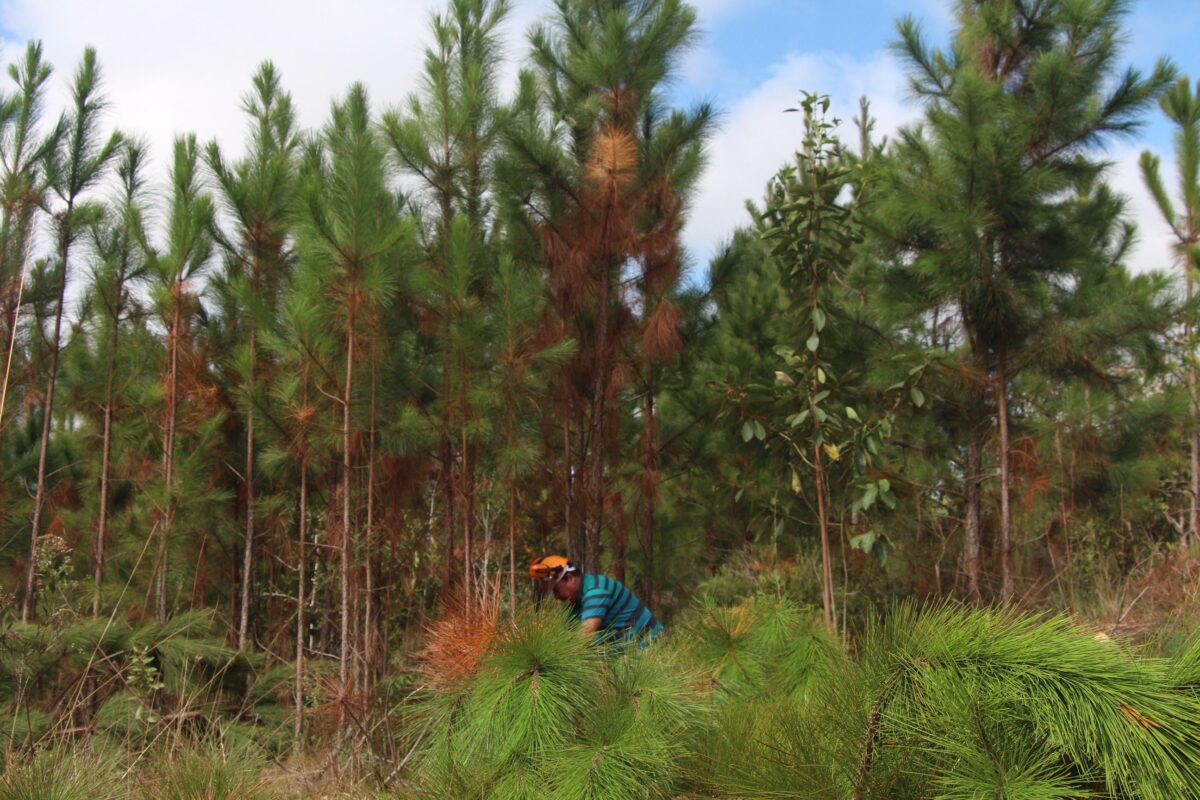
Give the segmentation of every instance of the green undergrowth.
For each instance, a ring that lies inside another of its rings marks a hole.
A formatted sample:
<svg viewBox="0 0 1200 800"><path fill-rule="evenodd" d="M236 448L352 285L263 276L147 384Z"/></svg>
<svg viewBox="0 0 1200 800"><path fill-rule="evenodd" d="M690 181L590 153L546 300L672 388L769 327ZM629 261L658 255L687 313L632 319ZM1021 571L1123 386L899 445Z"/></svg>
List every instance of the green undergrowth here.
<svg viewBox="0 0 1200 800"><path fill-rule="evenodd" d="M456 688L424 696L414 704L412 734L423 743L403 796L507 800L570 797L622 800L677 797L762 798L1077 798L1200 798L1200 645L1192 643L1172 658L1156 658L1077 626L1066 618L952 606L900 607L871 625L849 650L820 627L814 615L783 598L753 597L731 606L702 602L653 647L613 655L591 647L555 612L527 615L497 637L479 668Z"/></svg>
<svg viewBox="0 0 1200 800"><path fill-rule="evenodd" d="M815 613L779 596L753 596L731 605L703 599L651 646L620 651L591 644L558 608L531 610L501 624L476 665L430 683L395 710L395 755L339 783L338 755L308 754L320 768L307 770L231 726L218 735L138 746L97 735L79 746L9 746L0 776L0 800L47 797L56 800L283 800L298 797L487 800L710 798L856 798L882 800L1117 798L1156 800L1200 798L1200 637L1166 658L1102 636L1060 617L954 606L901 606L870 625L847 647L822 628ZM328 775L318 784L296 782L309 771Z"/></svg>

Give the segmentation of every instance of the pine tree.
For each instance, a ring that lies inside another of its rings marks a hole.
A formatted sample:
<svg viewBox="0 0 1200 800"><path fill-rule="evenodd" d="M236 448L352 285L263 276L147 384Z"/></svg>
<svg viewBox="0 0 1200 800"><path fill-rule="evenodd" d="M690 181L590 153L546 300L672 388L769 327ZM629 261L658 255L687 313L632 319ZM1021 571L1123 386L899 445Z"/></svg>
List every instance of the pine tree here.
<svg viewBox="0 0 1200 800"><path fill-rule="evenodd" d="M340 611L339 690L345 698L351 691L352 647L351 575L357 536L353 500L355 459L354 418L361 401L356 385L361 329L397 291L402 252L410 245L413 233L408 221L401 216L398 198L389 190L384 147L372 120L365 88L356 83L342 101L336 102L320 138L310 145L303 161L301 195L306 209L302 256L324 267L326 300L337 305L330 317L340 328L343 343L341 377L335 385L341 414L340 449L341 462L340 501ZM339 703L338 732L346 733L345 702Z"/></svg>
<svg viewBox="0 0 1200 800"><path fill-rule="evenodd" d="M474 461L471 456L472 445L463 434L467 417L466 388L472 381L462 355L471 348L453 333L463 331L465 304L484 293L489 276L485 264L494 260L486 246L489 209L486 194L501 130L507 118L498 100L496 80L501 54L498 30L510 11L509 0L452 0L447 12L433 17L434 47L426 49L422 93L410 95L404 108L385 114L383 124L392 151L402 170L419 181L422 217L426 220L426 268L436 289L422 300L440 321L435 348L442 357L437 408L443 503L442 520L444 541L443 582L448 582L452 573L456 519L461 518L463 542L463 576L468 596L472 596L472 544L474 521ZM463 215L466 227L455 234L453 230L457 216ZM459 257L470 259L455 263L453 249L457 241ZM457 265L460 275L450 275Z"/></svg>
<svg viewBox="0 0 1200 800"><path fill-rule="evenodd" d="M154 303L167 334L162 433L162 483L159 514L157 556L154 568L155 616L161 624L168 616L168 557L180 492L177 467L177 438L181 398L180 377L188 347L184 339L191 335L192 321L198 307L195 282L208 265L213 249L211 232L214 220L214 205L211 197L202 188L198 171L199 153L195 137L191 135L175 139L171 175L171 196L166 225L166 242L161 251L145 243L148 268L154 282Z"/></svg>
<svg viewBox="0 0 1200 800"><path fill-rule="evenodd" d="M3 326L0 356L3 360L3 383L0 387L0 443L14 414L7 415L9 393L28 371L21 363L26 352L19 346L21 318L28 304L27 287L30 281L30 249L38 212L47 192L44 164L47 154L56 147L63 133L62 120L45 134L40 130L47 87L53 69L44 60L41 42L32 41L26 46L23 62L9 66L8 75L15 85L15 92L0 96L0 153L3 157L0 184L4 202L0 212L0 322ZM0 518L8 518L7 507L9 479L0 484ZM13 429L13 438L20 438L24 431Z"/></svg>
<svg viewBox="0 0 1200 800"><path fill-rule="evenodd" d="M705 104L688 111L664 111L663 91L696 35L695 10L676 0L654 4L621 1L599 4L562 0L552 25L539 27L530 35L536 74L523 77L516 124L507 138L508 157L499 176L512 234L537 243L547 267L557 313L578 343L577 356L563 379L567 411L567 475L578 476L582 486L569 492L569 552L588 571L598 571L609 461L616 432L617 398L629 373L625 346L636 330L621 271L631 261L652 277L650 305L655 303L655 279L668 286L679 265L672 256L687 191L699 168L701 143L712 122L712 110ZM664 306L656 326L659 343L670 340L671 326Z"/></svg>
<svg viewBox="0 0 1200 800"><path fill-rule="evenodd" d="M116 382L122 342L121 333L127 317L136 308L135 291L145 278L145 266L138 243L144 238L139 204L143 187L144 146L136 142L125 142L117 169L122 191L118 206L91 230L92 245L98 258L93 274L92 288L102 315L99 331L107 335L104 343L96 348L106 356L103 381L101 436L101 458L95 538L93 546L93 616L99 616L111 506L112 455L117 402L119 393Z"/></svg>
<svg viewBox="0 0 1200 800"><path fill-rule="evenodd" d="M56 246L57 294L44 399L42 405L42 428L31 530L30 551L21 620L27 621L34 615L39 536L47 489L47 463L60 358L65 298L70 272L72 246L87 226L102 211L99 205L85 201L84 195L103 175L108 164L117 153L121 138L116 132L103 140L97 128L105 103L99 95L100 72L94 49L86 49L72 84L72 109L69 117L59 124L63 134L56 146L47 152L45 165L47 185L57 197L58 206L52 213L54 235Z"/></svg>
<svg viewBox="0 0 1200 800"><path fill-rule="evenodd" d="M236 641L239 650L252 645L252 613L256 568L255 555L256 475L255 408L261 402L260 375L268 370L258 351L258 329L276 319L280 292L286 280L291 257L288 243L289 217L294 210L295 169L299 142L290 95L281 88L279 75L269 61L260 66L253 79L253 90L242 103L251 125L250 149L246 158L228 167L216 142L208 144L205 160L216 177L222 199L235 220L232 241L220 241L229 258L224 280L233 309L242 309L233 328L245 342L245 352L237 357L241 384L245 434L245 454L242 478L245 506L240 595Z"/></svg>
<svg viewBox="0 0 1200 800"><path fill-rule="evenodd" d="M1190 306L1194 293L1194 285L1200 264L1200 85L1194 93L1188 79L1183 76L1160 97L1160 108L1176 128L1175 141L1179 185L1177 194L1182 206L1177 210L1161 178L1159 158L1148 151L1143 151L1140 162L1143 178L1172 234L1174 248L1179 259L1184 278L1185 298ZM1200 541L1200 388L1198 384L1192 311L1188 308L1184 320L1186 379L1190 410L1189 434L1190 460L1189 490L1190 508L1187 541L1193 545Z"/></svg>
<svg viewBox="0 0 1200 800"><path fill-rule="evenodd" d="M1092 238L1086 228L1071 225L1072 196L1103 174L1105 165L1091 157L1091 147L1137 128L1139 114L1171 80L1171 67L1162 61L1147 78L1132 70L1116 73L1123 5L1101 0L1028 4L1017 0L962 3L951 50L931 52L912 19L902 21L900 51L910 64L912 89L926 104L923 125L902 132L896 146L897 165L886 193L892 238L901 257L890 273L909 282L904 294L914 317L938 309L953 313L965 347L969 401L964 414L968 454L964 472L967 523L964 549L972 598L979 596L980 487L983 425L996 424L996 459L999 477L999 534L1000 600L1012 601L1016 588L1012 559L1010 390L1013 378L1032 361L1035 335L1058 314L1051 286L1068 279L1078 262L1086 259Z"/></svg>

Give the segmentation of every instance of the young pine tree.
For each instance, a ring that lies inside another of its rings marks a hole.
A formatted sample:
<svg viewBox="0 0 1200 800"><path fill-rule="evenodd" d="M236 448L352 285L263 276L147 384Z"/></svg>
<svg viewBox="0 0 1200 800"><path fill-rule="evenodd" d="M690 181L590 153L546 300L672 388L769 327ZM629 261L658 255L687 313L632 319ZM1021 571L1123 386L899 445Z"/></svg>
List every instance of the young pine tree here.
<svg viewBox="0 0 1200 800"><path fill-rule="evenodd" d="M168 594L169 552L180 493L178 484L176 443L181 400L180 373L187 366L182 361L191 354L192 321L199 308L196 280L208 265L213 249L211 232L214 219L214 205L211 197L202 188L199 173L199 155L195 137L191 135L175 140L170 181L171 195L166 223L166 243L161 250L144 243L149 271L153 284L154 305L167 335L162 432L162 480L158 527L158 546L154 569L155 614L160 624L168 618Z"/></svg>
<svg viewBox="0 0 1200 800"><path fill-rule="evenodd" d="M1184 321L1186 379L1190 413L1189 428L1190 468L1189 480L1190 512L1186 539L1193 545L1200 541L1200 389L1198 385L1193 322L1191 304L1197 272L1200 267L1200 85L1193 91L1188 79L1183 76L1160 97L1160 108L1177 129L1175 135L1178 181L1178 199L1181 204L1177 210L1163 182L1160 171L1160 159L1148 151L1142 153L1140 164L1144 181L1170 229L1184 278L1185 298L1189 304Z"/></svg>
<svg viewBox="0 0 1200 800"><path fill-rule="evenodd" d="M34 614L38 545L48 481L46 468L60 360L64 307L70 271L72 246L86 227L101 211L101 206L83 201L86 191L102 178L105 168L117 153L121 138L116 132L103 140L98 129L99 119L105 105L99 94L100 71L94 50L88 48L85 52L73 82L71 114L60 125L64 133L55 148L48 150L45 165L47 183L59 202L52 215L56 248L57 292L42 413L42 428L31 530L30 556L26 576L22 620L26 621Z"/></svg>
<svg viewBox="0 0 1200 800"><path fill-rule="evenodd" d="M882 206L898 257L889 271L909 314L916 316L938 309L952 314L962 342L967 400L962 413L968 454L963 480L967 506L964 548L970 597L980 598L981 458L985 428L995 425L999 502L998 542L1001 601L1014 599L1010 400L1013 379L1037 359L1039 334L1059 317L1058 296L1050 287L1068 285L1079 264L1086 262L1097 238L1087 216L1076 214L1075 196L1104 173L1105 165L1091 154L1093 146L1136 129L1139 115L1172 78L1171 68L1161 61L1147 78L1132 70L1117 72L1123 5L1102 0L1038 3L1031 7L1014 0L962 3L950 51L930 50L912 19L901 22L899 50L911 66L913 90L926 104L923 124L902 132L894 150L895 162Z"/></svg>
<svg viewBox="0 0 1200 800"><path fill-rule="evenodd" d="M337 390L341 416L340 446L341 478L339 489L340 564L339 569L340 615L339 683L341 693L350 694L353 660L351 586L357 534L354 488L356 413L362 414L359 353L364 327L398 291L402 258L414 237L410 223L400 213L399 198L389 189L384 147L371 116L366 88L356 83L343 100L334 103L330 120L305 154L301 179L301 196L305 207L301 258L320 265L325 275L324 299L333 306L327 317L338 326L343 345ZM346 733L345 703L340 703L338 718L339 733ZM372 348L367 354L378 354L379 348Z"/></svg>
<svg viewBox="0 0 1200 800"><path fill-rule="evenodd" d="M255 552L256 453L255 434L256 405L263 403L259 383L269 379L269 367L259 353L258 330L276 319L280 294L288 278L291 256L288 240L290 218L295 208L296 156L300 145L290 95L281 88L279 76L273 65L266 61L253 77L253 88L242 103L249 120L251 133L248 156L234 165L227 165L216 142L208 144L205 160L217 180L221 198L234 220L232 239L220 241L227 256L227 270L219 284L229 301L231 322L245 349L235 357L241 379L240 389L245 438L243 472L244 524L240 591L236 637L239 650L252 645L252 612L256 571Z"/></svg>
<svg viewBox="0 0 1200 800"><path fill-rule="evenodd" d="M712 110L705 104L688 111L664 111L663 91L697 34L695 9L675 0L654 4L635 2L560 2L552 24L539 27L530 35L536 74L523 76L518 121L507 135L507 156L499 176L507 226L515 239L536 242L547 268L556 312L579 348L563 378L569 475L580 476L581 488L571 487L568 503L569 552L588 571L598 570L609 464L621 408L618 399L629 371L627 343L637 330L624 286L628 266L634 263L648 280L649 305L660 311L654 334L659 344L671 340L671 321L657 291L669 286L680 265L672 255L688 190L699 169L701 144L712 123Z"/></svg>

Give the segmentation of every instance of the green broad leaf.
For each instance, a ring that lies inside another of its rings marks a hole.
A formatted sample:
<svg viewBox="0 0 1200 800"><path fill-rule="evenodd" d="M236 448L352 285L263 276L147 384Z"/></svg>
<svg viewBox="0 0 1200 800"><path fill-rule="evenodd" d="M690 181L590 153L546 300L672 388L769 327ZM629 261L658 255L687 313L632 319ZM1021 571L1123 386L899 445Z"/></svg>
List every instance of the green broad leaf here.
<svg viewBox="0 0 1200 800"><path fill-rule="evenodd" d="M819 336L817 334L813 334L806 342L807 349L811 352L816 352L819 346L820 342Z"/></svg>
<svg viewBox="0 0 1200 800"><path fill-rule="evenodd" d="M826 399L830 394L830 390L822 390L815 396L813 402L815 403L819 403Z"/></svg>
<svg viewBox="0 0 1200 800"><path fill-rule="evenodd" d="M782 533L784 525L784 520L785 519L781 518L775 522L773 533L776 538Z"/></svg>
<svg viewBox="0 0 1200 800"><path fill-rule="evenodd" d="M917 387L913 386L910 390L910 395L913 402L917 407L923 406L925 399L924 395Z"/></svg>
<svg viewBox="0 0 1200 800"><path fill-rule="evenodd" d="M879 480L878 484L880 491L885 493L890 492L890 481L885 478Z"/></svg>
<svg viewBox="0 0 1200 800"><path fill-rule="evenodd" d="M889 510L894 510L898 504L898 500L892 492L888 491L882 491L879 496L881 501L886 505Z"/></svg>
<svg viewBox="0 0 1200 800"><path fill-rule="evenodd" d="M826 320L826 316L822 309L818 308L814 308L811 313L811 319L816 330L816 331L821 332L825 326Z"/></svg>
<svg viewBox="0 0 1200 800"><path fill-rule="evenodd" d="M863 495L859 501L859 506L862 510L866 510L872 506L875 502L878 494L878 486L873 483L867 485Z"/></svg>
<svg viewBox="0 0 1200 800"><path fill-rule="evenodd" d="M817 375L818 383L823 385L826 381L826 374L823 368L817 367Z"/></svg>
<svg viewBox="0 0 1200 800"><path fill-rule="evenodd" d="M751 421L747 421L743 423L741 430L741 435L744 442L749 442L754 436L754 428Z"/></svg>
<svg viewBox="0 0 1200 800"><path fill-rule="evenodd" d="M795 386L796 382L790 375L782 371L776 371L775 374L776 381L781 384L788 386Z"/></svg>
<svg viewBox="0 0 1200 800"><path fill-rule="evenodd" d="M791 488L794 494L801 494L802 490L802 485L798 474L794 467L791 470Z"/></svg>
<svg viewBox="0 0 1200 800"><path fill-rule="evenodd" d="M735 503L740 501L744 493L744 489L739 488L735 494L734 501Z"/></svg>
<svg viewBox="0 0 1200 800"><path fill-rule="evenodd" d="M761 422L756 420L753 422L754 430L754 435L759 441L765 440L766 435L766 431Z"/></svg>
<svg viewBox="0 0 1200 800"><path fill-rule="evenodd" d="M814 410L814 414L818 422L823 423L827 422L827 415L823 409L817 408Z"/></svg>
<svg viewBox="0 0 1200 800"><path fill-rule="evenodd" d="M890 542L883 536L878 536L872 544L871 553L881 567L885 565L891 546Z"/></svg>
<svg viewBox="0 0 1200 800"><path fill-rule="evenodd" d="M855 421L862 422L859 416L854 408L850 406L845 406L845 413L848 418Z"/></svg>
<svg viewBox="0 0 1200 800"><path fill-rule="evenodd" d="M797 427L805 421L806 421L810 413L807 409L802 411L794 417L791 426L793 428Z"/></svg>
<svg viewBox="0 0 1200 800"><path fill-rule="evenodd" d="M854 536L850 538L850 546L853 548L865 553L870 553L875 543L877 537L873 530L865 532Z"/></svg>

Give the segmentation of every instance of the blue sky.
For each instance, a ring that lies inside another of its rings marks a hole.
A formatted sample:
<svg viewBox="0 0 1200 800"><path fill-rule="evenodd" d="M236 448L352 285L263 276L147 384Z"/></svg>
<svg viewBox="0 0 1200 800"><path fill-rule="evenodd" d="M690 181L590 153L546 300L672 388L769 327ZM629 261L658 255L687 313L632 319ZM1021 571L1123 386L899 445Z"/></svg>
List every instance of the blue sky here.
<svg viewBox="0 0 1200 800"><path fill-rule="evenodd" d="M396 105L415 87L431 11L441 8L440 0L209 0L0 0L0 28L6 58L13 59L28 38L43 39L49 59L60 68L55 92L64 100L66 80L84 45L95 45L105 70L114 124L148 138L161 163L174 134L194 130L203 141L215 137L229 150L239 149L244 128L238 103L258 62L274 59L296 100L302 125L320 125L330 101L356 79L366 81L378 109ZM695 0L705 37L683 64L673 93L682 104L707 99L722 112L722 127L712 143L709 168L694 199L685 239L697 273L737 225L744 223L743 200L760 196L768 178L791 154L798 139L799 118L782 114L804 88L832 95L835 113L849 119L861 93L871 98L881 134L917 117L920 108L908 100L903 67L889 51L898 18L908 13L921 20L931 43L946 43L952 22L948 2L933 0ZM1147 71L1159 55L1170 55L1182 72L1200 78L1200 3L1195 0L1143 0L1131 4L1127 61ZM1137 140L1114 142L1108 153L1115 165L1110 180L1131 198L1131 211L1142 228L1142 242L1132 259L1136 269L1170 266L1165 234L1136 173L1139 150L1148 147L1170 159L1170 130L1155 112ZM523 31L551 7L550 0L516 0L507 31L510 79L525 49Z"/></svg>

